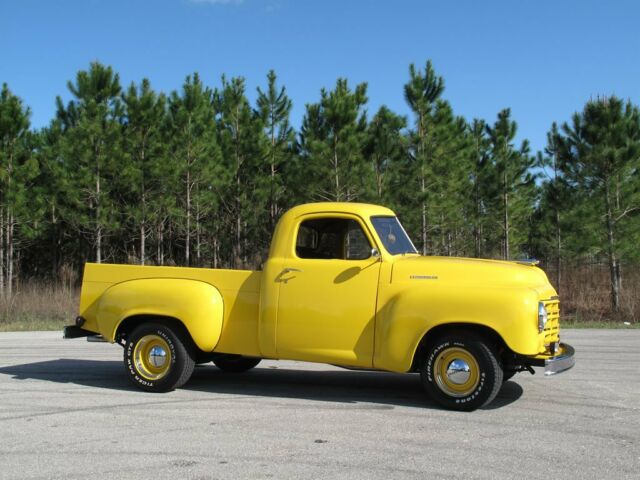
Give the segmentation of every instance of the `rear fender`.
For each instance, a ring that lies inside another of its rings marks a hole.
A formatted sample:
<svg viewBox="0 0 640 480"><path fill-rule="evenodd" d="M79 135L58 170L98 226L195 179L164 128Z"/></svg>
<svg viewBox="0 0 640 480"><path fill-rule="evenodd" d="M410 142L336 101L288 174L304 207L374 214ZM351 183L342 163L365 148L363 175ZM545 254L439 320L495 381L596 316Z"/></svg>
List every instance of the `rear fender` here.
<svg viewBox="0 0 640 480"><path fill-rule="evenodd" d="M205 352L212 351L218 343L222 329L223 319L223 299L218 289L207 283L195 280L162 278L133 280L117 284L106 290L98 301L96 318L100 333L110 342L114 342L119 325L128 318L136 316L150 317L148 316L169 317L177 319L184 325L198 348Z"/></svg>

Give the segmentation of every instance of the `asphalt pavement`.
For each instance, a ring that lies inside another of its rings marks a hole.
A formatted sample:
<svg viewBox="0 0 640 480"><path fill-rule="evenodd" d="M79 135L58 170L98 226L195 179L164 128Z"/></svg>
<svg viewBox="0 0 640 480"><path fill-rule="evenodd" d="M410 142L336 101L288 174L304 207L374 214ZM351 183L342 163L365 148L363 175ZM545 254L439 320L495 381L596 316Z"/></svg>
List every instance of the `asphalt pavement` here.
<svg viewBox="0 0 640 480"><path fill-rule="evenodd" d="M252 371L241 374L224 373L211 364L197 367L192 379L183 389L165 394L144 393L128 383L122 363L121 346L87 342L83 339L63 340L57 332L0 333L0 479L98 478L137 479L476 479L640 479L640 330L565 330L562 339L577 348L575 368L553 377L521 373L505 383L496 400L487 408L470 413L444 411L424 395L417 375L349 371L326 365L281 361L264 361Z"/></svg>

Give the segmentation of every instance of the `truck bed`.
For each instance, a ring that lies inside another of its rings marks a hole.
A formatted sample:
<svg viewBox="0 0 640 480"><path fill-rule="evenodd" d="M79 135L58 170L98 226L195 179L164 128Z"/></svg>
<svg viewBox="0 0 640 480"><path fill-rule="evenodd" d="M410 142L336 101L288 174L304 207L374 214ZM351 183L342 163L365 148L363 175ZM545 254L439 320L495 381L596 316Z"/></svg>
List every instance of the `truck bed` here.
<svg viewBox="0 0 640 480"><path fill-rule="evenodd" d="M87 263L84 272L81 296L80 315L86 319L86 328L100 331L95 314L101 295L112 286L132 280L147 279L185 279L205 282L217 288L223 297L224 307L224 316L221 337L214 351L240 353L247 355L259 355L258 338L257 340L261 271L198 268L101 264Z"/></svg>

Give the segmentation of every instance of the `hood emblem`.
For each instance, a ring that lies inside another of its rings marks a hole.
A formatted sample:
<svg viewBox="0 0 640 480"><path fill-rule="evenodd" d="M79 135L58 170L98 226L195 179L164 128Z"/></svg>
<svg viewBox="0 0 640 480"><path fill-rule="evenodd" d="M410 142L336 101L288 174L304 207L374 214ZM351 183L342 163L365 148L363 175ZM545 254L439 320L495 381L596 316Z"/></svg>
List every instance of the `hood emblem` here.
<svg viewBox="0 0 640 480"><path fill-rule="evenodd" d="M437 280L439 276L435 275L410 275L410 279L430 280Z"/></svg>

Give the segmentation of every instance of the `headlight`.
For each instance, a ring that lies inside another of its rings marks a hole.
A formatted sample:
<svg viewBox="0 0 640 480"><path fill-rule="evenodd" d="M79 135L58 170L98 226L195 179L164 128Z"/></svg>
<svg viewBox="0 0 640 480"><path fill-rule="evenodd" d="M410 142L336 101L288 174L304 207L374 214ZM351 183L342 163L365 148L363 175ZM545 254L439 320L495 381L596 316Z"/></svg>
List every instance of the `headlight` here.
<svg viewBox="0 0 640 480"><path fill-rule="evenodd" d="M547 311L543 302L539 302L538 307L538 328L540 333L542 333L547 322L548 318L548 316Z"/></svg>

